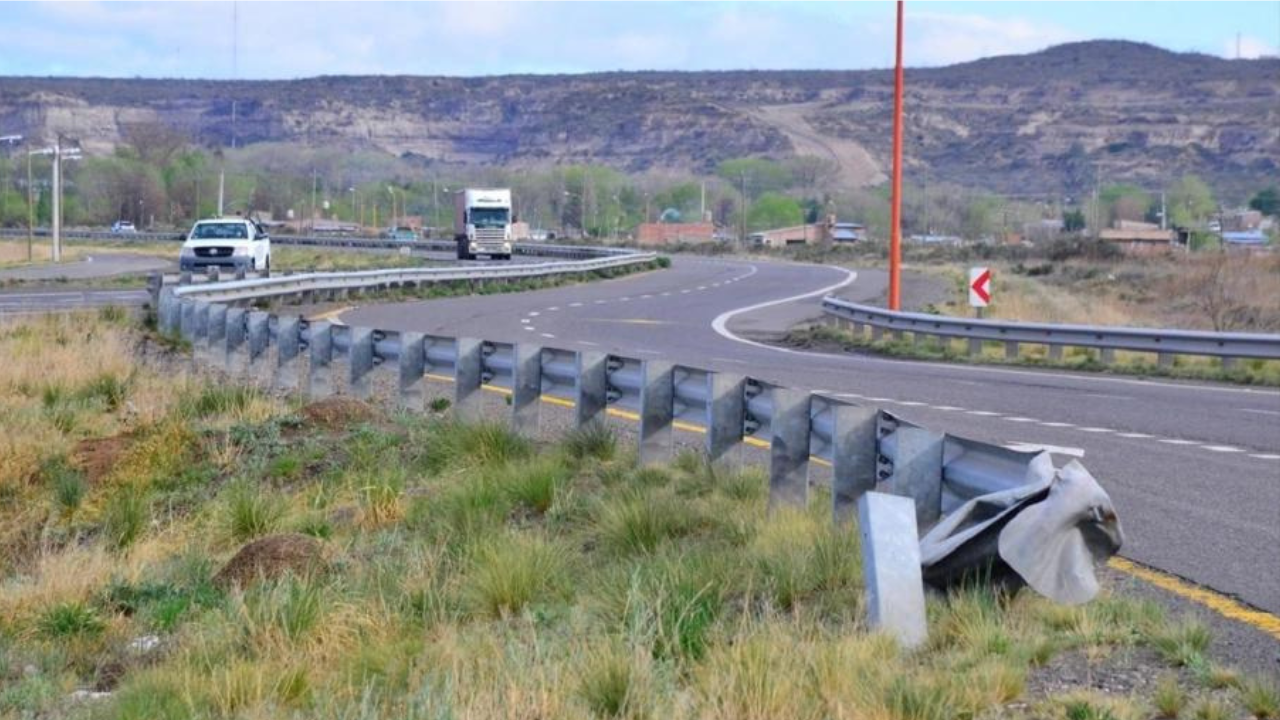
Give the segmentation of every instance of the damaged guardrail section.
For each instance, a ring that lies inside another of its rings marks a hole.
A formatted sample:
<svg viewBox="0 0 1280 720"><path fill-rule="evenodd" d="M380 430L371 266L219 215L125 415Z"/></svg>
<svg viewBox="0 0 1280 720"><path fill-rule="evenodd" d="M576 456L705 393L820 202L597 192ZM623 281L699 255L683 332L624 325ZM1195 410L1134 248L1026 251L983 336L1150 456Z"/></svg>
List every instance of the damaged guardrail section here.
<svg viewBox="0 0 1280 720"><path fill-rule="evenodd" d="M1050 359L1061 359L1063 347L1078 347L1100 349L1103 363L1112 363L1115 350L1155 353L1160 366L1171 366L1176 355L1221 357L1225 368L1230 368L1237 358L1280 360L1280 335L1256 333L1231 333L1104 326L1028 323L960 318L920 313L898 312L827 297L822 302L824 313L860 337L869 326L874 340L887 331L900 339L903 333L911 333L917 342L926 337L964 338L969 341L969 355L978 355L986 341L1005 343L1005 357L1017 358L1021 344L1047 345Z"/></svg>
<svg viewBox="0 0 1280 720"><path fill-rule="evenodd" d="M154 289L160 329L188 339L197 360L284 389L320 399L343 389L356 397L373 397L375 376L394 387L395 402L408 410L424 410L426 382L451 381L454 412L463 420L480 417L482 389L499 390L510 397L507 420L517 433L537 435L543 401L571 407L577 427L603 421L609 413L637 420L639 461L659 464L672 458L675 429L699 431L707 460L739 462L743 444L768 448L769 508L808 506L814 464L829 468L831 515L841 523L859 513L872 622L914 646L924 638L923 580L940 587L974 576L1025 585L1062 602L1084 602L1097 590L1092 566L1081 558L1102 558L1119 548L1119 527L1107 496L1077 463L1056 469L1047 453L1023 452L940 433L913 424L883 410L776 384L750 375L714 371L665 359L335 324L251 308L251 302L265 298L316 298L404 284L464 279L482 281L593 269L653 259L637 253L572 263L313 274ZM1036 521L1018 521L1032 511Z"/></svg>

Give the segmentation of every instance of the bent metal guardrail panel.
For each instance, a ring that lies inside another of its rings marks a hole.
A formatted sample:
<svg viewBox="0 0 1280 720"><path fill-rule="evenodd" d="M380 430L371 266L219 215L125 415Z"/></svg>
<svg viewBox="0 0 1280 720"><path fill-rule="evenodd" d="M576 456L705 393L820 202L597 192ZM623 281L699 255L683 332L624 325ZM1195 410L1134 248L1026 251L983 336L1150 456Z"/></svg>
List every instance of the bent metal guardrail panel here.
<svg viewBox="0 0 1280 720"><path fill-rule="evenodd" d="M400 407L422 410L425 382L444 379L454 383L454 411L464 418L477 416L482 387L510 393L509 421L516 432L538 433L543 398L572 407L578 426L620 415L638 421L640 461L652 464L670 459L675 427L702 429L705 454L711 462L725 458L743 443L769 448L770 506L807 504L810 463L828 465L832 472L832 514L837 519L850 517L858 497L886 482L893 492L913 499L922 529L973 497L1022 485L1038 453L1016 451L924 429L883 411L744 375L713 371L677 362L593 351L341 325L244 307L252 299L453 279L508 278L597 267L599 263L645 260L646 253L591 261L503 267L326 273L158 289L157 311L162 332L178 332L190 341L198 359L319 399L335 392L335 372L345 372L345 387L355 396L370 397L374 373L391 373Z"/></svg>
<svg viewBox="0 0 1280 720"><path fill-rule="evenodd" d="M1230 333L1082 325L1065 325L957 318L920 313L897 312L826 297L822 302L824 313L843 324L849 324L858 335L864 325L872 327L874 333L885 330L896 333L909 332L917 337L932 336L970 339L970 354L979 353L983 341L998 341L1006 344L1006 356L1015 357L1022 343L1048 345L1051 358L1060 358L1062 347L1081 347L1102 349L1104 361L1109 361L1114 350L1122 350L1157 353L1161 364L1171 364L1173 356L1178 354L1221 357L1227 365L1236 358L1280 359L1280 335L1255 333Z"/></svg>

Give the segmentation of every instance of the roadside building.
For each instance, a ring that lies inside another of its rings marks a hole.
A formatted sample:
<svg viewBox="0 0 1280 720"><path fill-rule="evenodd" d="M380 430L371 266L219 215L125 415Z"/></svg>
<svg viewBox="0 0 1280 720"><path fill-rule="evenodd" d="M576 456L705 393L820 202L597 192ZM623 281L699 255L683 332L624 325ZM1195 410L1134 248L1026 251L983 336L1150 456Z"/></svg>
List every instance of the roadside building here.
<svg viewBox="0 0 1280 720"><path fill-rule="evenodd" d="M716 229L713 223L707 222L698 223L643 223L638 226L636 234L637 243L642 246L658 246L678 244L704 244L716 242Z"/></svg>
<svg viewBox="0 0 1280 720"><path fill-rule="evenodd" d="M1174 230L1163 230L1155 228L1109 228L1099 231L1099 240L1116 245L1124 253L1134 255L1155 255L1167 253L1173 250L1180 234Z"/></svg>
<svg viewBox="0 0 1280 720"><path fill-rule="evenodd" d="M862 224L851 222L837 222L834 216L828 216L824 222L799 225L756 232L748 236L748 246L778 248L797 245L829 243L854 243L866 240L866 228Z"/></svg>

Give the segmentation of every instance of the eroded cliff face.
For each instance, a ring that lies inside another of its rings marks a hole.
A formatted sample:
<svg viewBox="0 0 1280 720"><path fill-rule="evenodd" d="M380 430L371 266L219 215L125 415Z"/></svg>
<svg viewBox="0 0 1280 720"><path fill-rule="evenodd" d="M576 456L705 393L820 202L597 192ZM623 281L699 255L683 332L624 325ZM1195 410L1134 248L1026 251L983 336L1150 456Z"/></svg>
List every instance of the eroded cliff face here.
<svg viewBox="0 0 1280 720"><path fill-rule="evenodd" d="M731 157L814 155L832 160L839 184L856 187L883 182L889 165L892 86L889 72L615 73L572 76L517 76L475 79L416 77L326 77L289 82L0 78L0 125L33 136L70 135L93 152L108 152L121 142L128 123L159 122L182 130L199 143L222 147L232 143L232 101L236 105L235 141L241 145L263 142L374 148L435 162L519 166L590 162L630 171L653 169L705 172ZM1031 55L994 58L952 67L908 71L906 154L908 167L933 181L944 180L1009 192L1073 192L1092 185L1095 171L1112 180L1161 183L1178 174L1195 171L1221 187L1253 187L1280 175L1280 60L1230 61L1199 55L1180 55L1133 43L1091 42L1061 46Z"/></svg>

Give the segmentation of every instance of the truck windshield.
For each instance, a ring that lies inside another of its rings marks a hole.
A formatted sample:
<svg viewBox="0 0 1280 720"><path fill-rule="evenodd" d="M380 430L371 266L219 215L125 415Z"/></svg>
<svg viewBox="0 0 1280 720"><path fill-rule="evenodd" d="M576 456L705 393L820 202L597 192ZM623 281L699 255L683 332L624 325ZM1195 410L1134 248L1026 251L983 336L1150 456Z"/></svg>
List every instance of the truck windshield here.
<svg viewBox="0 0 1280 720"><path fill-rule="evenodd" d="M505 208L471 208L470 213L470 218L471 224L478 228L504 227L508 222L509 214L509 209Z"/></svg>
<svg viewBox="0 0 1280 720"><path fill-rule="evenodd" d="M244 239L248 237L246 228L243 223L203 223L196 226L190 236L191 239Z"/></svg>

